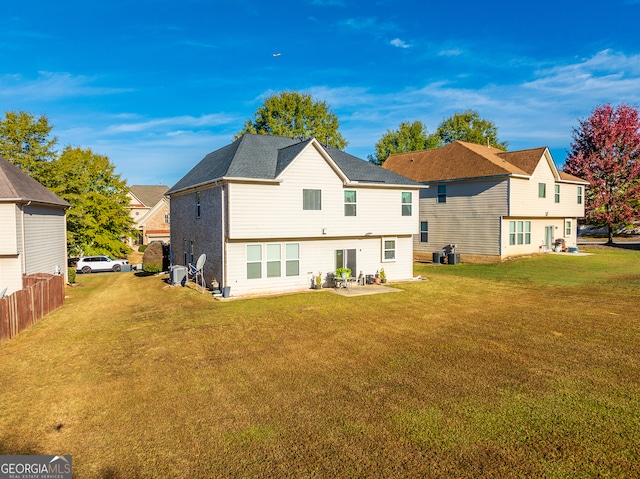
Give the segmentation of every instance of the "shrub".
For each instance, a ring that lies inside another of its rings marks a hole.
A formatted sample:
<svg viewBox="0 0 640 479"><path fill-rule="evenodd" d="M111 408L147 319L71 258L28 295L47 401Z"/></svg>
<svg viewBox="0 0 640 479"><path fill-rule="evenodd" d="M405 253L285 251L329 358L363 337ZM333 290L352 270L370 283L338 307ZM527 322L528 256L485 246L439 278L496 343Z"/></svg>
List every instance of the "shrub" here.
<svg viewBox="0 0 640 479"><path fill-rule="evenodd" d="M168 270L169 258L169 247L161 242L153 242L145 249L142 261L143 261L143 271L150 273L156 273Z"/></svg>
<svg viewBox="0 0 640 479"><path fill-rule="evenodd" d="M138 251L141 253L145 252L146 248L147 250L148 245L141 245L138 247Z"/></svg>
<svg viewBox="0 0 640 479"><path fill-rule="evenodd" d="M68 283L75 283L76 279L76 272L75 267L69 267L68 270Z"/></svg>

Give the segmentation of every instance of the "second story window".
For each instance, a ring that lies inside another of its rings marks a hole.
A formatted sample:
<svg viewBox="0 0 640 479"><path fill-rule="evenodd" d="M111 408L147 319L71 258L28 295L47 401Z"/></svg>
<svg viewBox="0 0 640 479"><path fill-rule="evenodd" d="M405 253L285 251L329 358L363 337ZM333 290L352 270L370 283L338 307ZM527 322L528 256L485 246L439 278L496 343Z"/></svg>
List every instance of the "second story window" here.
<svg viewBox="0 0 640 479"><path fill-rule="evenodd" d="M344 192L344 216L356 216L357 211L356 208L356 191L348 190Z"/></svg>
<svg viewBox="0 0 640 479"><path fill-rule="evenodd" d="M402 192L402 216L411 216L412 214L412 193L410 192Z"/></svg>
<svg viewBox="0 0 640 479"><path fill-rule="evenodd" d="M437 203L446 203L447 196L446 185L438 185Z"/></svg>
<svg viewBox="0 0 640 479"><path fill-rule="evenodd" d="M578 204L582 204L583 196L583 190L581 186L578 186L577 189L577 202Z"/></svg>
<svg viewBox="0 0 640 479"><path fill-rule="evenodd" d="M539 183L538 186L538 197L541 198L546 198L546 184L544 183Z"/></svg>
<svg viewBox="0 0 640 479"><path fill-rule="evenodd" d="M164 220L165 224L170 224L170 216L167 212L164 216Z"/></svg>
<svg viewBox="0 0 640 479"><path fill-rule="evenodd" d="M309 189L303 189L303 210L321 210L321 190Z"/></svg>
<svg viewBox="0 0 640 479"><path fill-rule="evenodd" d="M560 185L556 184L555 187L555 203L560 203Z"/></svg>
<svg viewBox="0 0 640 479"><path fill-rule="evenodd" d="M201 216L201 203L200 192L196 192L196 218L200 218Z"/></svg>

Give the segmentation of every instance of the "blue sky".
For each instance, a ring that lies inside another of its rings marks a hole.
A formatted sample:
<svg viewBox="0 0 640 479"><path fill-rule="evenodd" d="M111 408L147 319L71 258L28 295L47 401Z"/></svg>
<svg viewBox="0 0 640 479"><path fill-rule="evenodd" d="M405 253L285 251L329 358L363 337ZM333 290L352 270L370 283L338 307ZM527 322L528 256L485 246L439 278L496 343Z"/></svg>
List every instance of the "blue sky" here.
<svg viewBox="0 0 640 479"><path fill-rule="evenodd" d="M511 150L547 146L560 166L570 147L572 129L600 103L640 105L640 37L636 31L640 15L640 0L519 2L354 0L245 1L183 0L25 1L5 4L0 21L0 106L3 112L22 110L49 118L60 149L67 145L84 147L109 157L128 184L173 184L207 154L227 144L269 95L284 90L297 90L327 102L340 119L340 130L349 143L346 151L365 160L382 134L405 121L421 120L432 133L442 120L461 110L473 109L497 125L500 140L509 142Z"/></svg>

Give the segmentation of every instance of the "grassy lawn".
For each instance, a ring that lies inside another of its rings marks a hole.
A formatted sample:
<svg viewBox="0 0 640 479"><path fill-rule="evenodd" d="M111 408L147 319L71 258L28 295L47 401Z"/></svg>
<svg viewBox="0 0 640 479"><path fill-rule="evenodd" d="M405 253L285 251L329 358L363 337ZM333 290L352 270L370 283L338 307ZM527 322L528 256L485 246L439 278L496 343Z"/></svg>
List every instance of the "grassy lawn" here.
<svg viewBox="0 0 640 479"><path fill-rule="evenodd" d="M595 248L593 256L578 257L549 255L487 265L436 266L416 264L416 272L429 280L396 285L402 293L347 298L325 291L220 303L189 288L170 288L156 277L137 277L130 273L78 275L78 287L69 288L66 305L0 349L0 454L72 454L75 478L338 477L640 477L640 252Z"/></svg>

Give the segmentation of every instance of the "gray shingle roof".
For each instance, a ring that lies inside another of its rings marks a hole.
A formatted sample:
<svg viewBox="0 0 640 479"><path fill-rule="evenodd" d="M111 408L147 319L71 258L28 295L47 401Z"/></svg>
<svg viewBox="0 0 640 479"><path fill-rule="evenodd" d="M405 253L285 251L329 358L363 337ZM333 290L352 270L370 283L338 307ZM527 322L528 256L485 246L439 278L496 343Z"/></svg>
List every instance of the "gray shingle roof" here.
<svg viewBox="0 0 640 479"><path fill-rule="evenodd" d="M225 178L239 178L272 180L277 178L285 169L313 139L302 140L280 136L245 134L232 143L207 155L166 193L168 194ZM349 180L364 183L416 186L421 186L414 181L332 147L323 147L327 153Z"/></svg>
<svg viewBox="0 0 640 479"><path fill-rule="evenodd" d="M67 208L71 205L49 190L40 183L2 157L0 157L0 202L25 203L30 202Z"/></svg>
<svg viewBox="0 0 640 479"><path fill-rule="evenodd" d="M153 207L163 198L169 188L165 185L132 185L130 188L131 193L142 202L143 205L147 207Z"/></svg>

